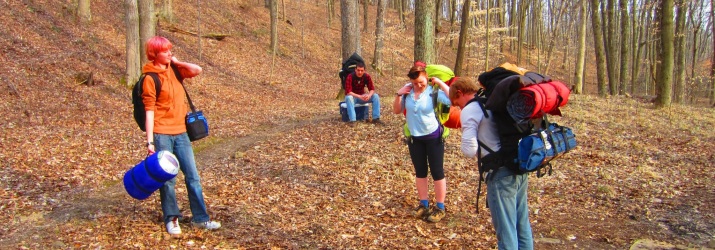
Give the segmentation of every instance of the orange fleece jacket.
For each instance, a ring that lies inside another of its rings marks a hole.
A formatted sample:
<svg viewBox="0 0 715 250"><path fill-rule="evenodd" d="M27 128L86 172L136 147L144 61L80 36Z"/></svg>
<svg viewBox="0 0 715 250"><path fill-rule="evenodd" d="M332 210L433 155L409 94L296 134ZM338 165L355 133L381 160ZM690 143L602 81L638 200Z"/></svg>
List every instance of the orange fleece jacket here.
<svg viewBox="0 0 715 250"><path fill-rule="evenodd" d="M185 91L178 79L176 77L171 67L164 69L154 66L152 62L149 62L142 67L142 73L152 72L157 73L161 82L161 88L158 100L156 96L156 88L152 77L145 77L144 80L142 98L146 111L154 111L154 133L172 135L180 134L186 132L185 119L188 109L185 99Z"/></svg>

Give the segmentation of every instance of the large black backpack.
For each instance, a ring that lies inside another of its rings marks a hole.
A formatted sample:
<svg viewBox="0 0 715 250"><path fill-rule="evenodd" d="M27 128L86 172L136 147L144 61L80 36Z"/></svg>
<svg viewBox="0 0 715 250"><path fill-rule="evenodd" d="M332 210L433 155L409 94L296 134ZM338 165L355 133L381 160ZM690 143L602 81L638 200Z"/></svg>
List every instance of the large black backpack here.
<svg viewBox="0 0 715 250"><path fill-rule="evenodd" d="M362 57L358 54L357 53L353 53L350 57L343 62L342 65L341 69L339 73L339 77L341 81L341 87L344 91L345 87L345 83L347 76L353 73L354 73L356 67L358 63L362 63L364 66L364 61Z"/></svg>
<svg viewBox="0 0 715 250"><path fill-rule="evenodd" d="M142 131L146 131L145 125L146 121L146 115L145 106L142 99L143 88L144 80L147 75L153 78L155 84L156 90L156 94L157 100L159 95L161 87L161 82L157 74L153 72L144 73L140 78L134 85L132 92L133 116L139 127Z"/></svg>

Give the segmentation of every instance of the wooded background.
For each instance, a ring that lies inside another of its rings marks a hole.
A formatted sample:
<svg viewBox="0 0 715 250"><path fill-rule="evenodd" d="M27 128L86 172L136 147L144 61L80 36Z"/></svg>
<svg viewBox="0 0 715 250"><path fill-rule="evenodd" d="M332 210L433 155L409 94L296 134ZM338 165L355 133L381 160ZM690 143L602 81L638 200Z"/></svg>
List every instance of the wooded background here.
<svg viewBox="0 0 715 250"><path fill-rule="evenodd" d="M355 52L360 53L360 30L367 31L368 23L376 22L377 27L384 26L384 15L368 16L367 5L378 5L378 13L389 7L399 12L401 27L409 24L404 20L407 13L414 12L414 60L443 64L453 67L457 75L474 76L505 61L511 61L519 65L533 65L535 71L548 75L558 73L569 76L564 81L574 84L574 93L582 93L593 84L599 96L616 95L655 97L656 107L668 106L671 102L715 105L715 76L713 26L714 0L609 0L605 1L535 0L370 0L360 1L344 0L309 1L305 3L326 5L326 28L332 27L336 4L340 5L342 36L342 59ZM127 0L127 78L137 78L141 46L137 39L145 40L154 33L155 21L149 13L153 13L154 0ZM381 52L384 28L376 29L375 35L362 38L375 40L375 56L371 64L377 70L383 72ZM274 51L277 45L278 1L262 0L271 11L271 47ZM89 18L89 0L83 0L79 6L79 18ZM161 0L162 16L171 17L172 0ZM440 53L446 50L456 50L456 58L440 58ZM285 20L285 0L281 0L283 16ZM595 75L596 82L588 81L590 75ZM291 5L305 1L290 1Z"/></svg>

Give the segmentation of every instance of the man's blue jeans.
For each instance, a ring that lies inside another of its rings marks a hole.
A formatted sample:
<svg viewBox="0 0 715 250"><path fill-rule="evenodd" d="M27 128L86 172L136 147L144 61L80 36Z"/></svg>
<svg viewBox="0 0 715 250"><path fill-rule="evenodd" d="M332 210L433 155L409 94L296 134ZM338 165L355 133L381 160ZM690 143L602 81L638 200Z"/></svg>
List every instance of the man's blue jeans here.
<svg viewBox="0 0 715 250"><path fill-rule="evenodd" d="M502 167L487 176L487 199L494 227L497 235L498 245L498 249L525 249L529 250L533 249L533 241L532 232L529 220L527 199L528 181L528 174L516 175L506 167Z"/></svg>
<svg viewBox="0 0 715 250"><path fill-rule="evenodd" d="M199 175L196 166L193 149L188 136L186 133L175 135L154 134L155 151L166 150L172 152L177 158L180 165L180 169L184 175L186 185L189 198L189 203L192 215L192 221L198 223L205 222L210 220L205 204ZM176 178L173 178L165 183L160 189L161 204L165 223L168 223L173 216L182 217L177 203L175 190Z"/></svg>
<svg viewBox="0 0 715 250"><path fill-rule="evenodd" d="M356 117L355 106L356 102L359 104L372 103L372 119L380 119L380 100L378 94L374 93L371 97L367 102L360 99L357 99L350 95L346 95L345 99L346 107L348 113L348 117L350 121L356 121Z"/></svg>

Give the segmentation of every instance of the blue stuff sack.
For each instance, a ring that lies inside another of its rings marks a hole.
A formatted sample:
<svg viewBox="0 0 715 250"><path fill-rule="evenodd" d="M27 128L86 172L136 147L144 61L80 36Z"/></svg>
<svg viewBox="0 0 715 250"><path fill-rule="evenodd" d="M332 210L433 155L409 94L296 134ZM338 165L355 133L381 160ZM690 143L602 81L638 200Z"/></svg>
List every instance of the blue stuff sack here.
<svg viewBox="0 0 715 250"><path fill-rule="evenodd" d="M164 185L165 182L172 179L177 175L180 168L178 160L175 155L168 151L159 151L149 156L141 162L126 172L123 178L123 184L128 194L132 197L139 200L143 200L149 197L153 193Z"/></svg>
<svg viewBox="0 0 715 250"><path fill-rule="evenodd" d="M191 141L195 141L203 138L209 135L209 129L207 120L202 111L197 111L189 112L186 117L186 125L187 133Z"/></svg>
<svg viewBox="0 0 715 250"><path fill-rule="evenodd" d="M542 130L525 137L520 140L518 146L518 158L519 170L525 172L530 172L537 171L546 166L552 160L575 148L577 144L574 134L570 128L561 126L552 122L546 130ZM539 173L538 175L543 175Z"/></svg>

